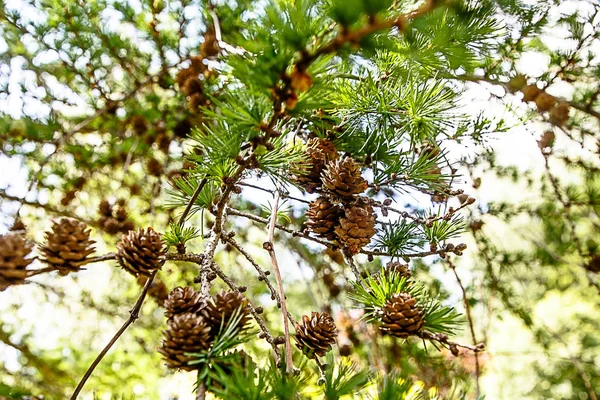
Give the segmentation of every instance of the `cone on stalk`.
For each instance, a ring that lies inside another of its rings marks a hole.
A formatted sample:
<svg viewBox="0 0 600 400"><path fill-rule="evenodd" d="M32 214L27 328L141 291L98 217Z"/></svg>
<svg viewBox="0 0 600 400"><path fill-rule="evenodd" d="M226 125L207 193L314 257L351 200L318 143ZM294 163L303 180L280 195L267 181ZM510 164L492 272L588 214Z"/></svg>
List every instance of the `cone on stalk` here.
<svg viewBox="0 0 600 400"><path fill-rule="evenodd" d="M246 326L250 319L250 308L248 299L242 293L235 291L221 291L205 304L207 305L201 309L201 313L210 325L212 330L212 334L215 335L219 332L222 326L226 326L232 318L237 309L240 316L236 328L242 331Z"/></svg>
<svg viewBox="0 0 600 400"><path fill-rule="evenodd" d="M164 244L159 233L155 232L150 226L147 230L141 228L137 231L131 231L122 237L121 241L117 245L117 260L122 267L136 277L140 275L149 276L155 271L161 268L165 261L165 253Z"/></svg>
<svg viewBox="0 0 600 400"><path fill-rule="evenodd" d="M311 203L306 215L307 219L306 225L309 231L317 235L317 236L331 240L335 238L335 228L339 219L343 214L341 208L337 205L333 203L326 197L319 197Z"/></svg>
<svg viewBox="0 0 600 400"><path fill-rule="evenodd" d="M333 345L336 341L338 332L333 318L327 313L312 312L310 317L305 314L302 318L302 322L296 324L295 328L296 332L295 337L296 345L307 357L312 358L321 357L331 350Z"/></svg>
<svg viewBox="0 0 600 400"><path fill-rule="evenodd" d="M333 194L343 199L347 199L364 192L368 187L367 181L362 176L360 166L352 157L345 157L331 162L330 162L322 174L323 187Z"/></svg>
<svg viewBox="0 0 600 400"><path fill-rule="evenodd" d="M169 294L164 304L165 312L165 316L171 320L176 315L190 312L193 313L197 313L205 306L206 301L200 292L198 292L191 287L175 287Z"/></svg>
<svg viewBox="0 0 600 400"><path fill-rule="evenodd" d="M164 337L163 341L158 351L164 357L168 367L174 369L182 369L188 371L196 370L197 366L188 364L195 359L188 353L199 353L208 350L212 344L211 327L202 316L187 312L189 313L177 314L167 322L167 329L163 331Z"/></svg>
<svg viewBox="0 0 600 400"><path fill-rule="evenodd" d="M382 334L389 335L401 338L405 338L420 333L422 329L424 321L424 310L414 297L407 293L403 292L392 295L380 312L381 322L379 329Z"/></svg>
<svg viewBox="0 0 600 400"><path fill-rule="evenodd" d="M40 249L41 255L41 260L64 276L72 272L78 272L87 261L88 256L94 252L94 241L90 240L90 232L86 224L75 219L69 218L62 218L53 222L51 230L45 233L46 240L44 244Z"/></svg>
<svg viewBox="0 0 600 400"><path fill-rule="evenodd" d="M332 140L314 137L308 140L306 152L309 158L307 174L295 176L293 179L309 193L313 193L322 187L321 175L330 161L336 160L339 156Z"/></svg>
<svg viewBox="0 0 600 400"><path fill-rule="evenodd" d="M32 273L27 268L34 260L29 257L33 248L33 244L29 242L19 234L9 233L10 234L0 235L0 292L11 286L25 283L25 279Z"/></svg>
<svg viewBox="0 0 600 400"><path fill-rule="evenodd" d="M344 212L344 217L340 218L339 224L335 229L335 233L339 241L344 247L347 252L352 255L359 253L362 248L369 244L371 238L376 232L375 228L376 218L373 208L365 199L360 198L355 203L347 206Z"/></svg>

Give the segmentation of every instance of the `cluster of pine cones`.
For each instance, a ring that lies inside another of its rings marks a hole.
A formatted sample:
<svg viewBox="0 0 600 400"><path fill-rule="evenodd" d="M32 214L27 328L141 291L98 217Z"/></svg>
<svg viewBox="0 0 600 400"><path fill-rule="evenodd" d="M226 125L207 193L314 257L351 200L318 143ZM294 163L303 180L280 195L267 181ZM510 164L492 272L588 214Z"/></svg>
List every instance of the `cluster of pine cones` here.
<svg viewBox="0 0 600 400"><path fill-rule="evenodd" d="M548 118L551 123L556 126L562 126L567 123L569 119L570 107L568 103L563 101L559 102L558 99L542 90L535 84L526 85L527 79L522 75L516 75L509 83L509 88L512 90L519 90L523 95L523 102L535 102L537 109L541 112L548 112Z"/></svg>
<svg viewBox="0 0 600 400"><path fill-rule="evenodd" d="M119 207L116 207L105 199L100 202L99 209L100 217L98 221L99 224L106 233L113 235L119 233L126 233L135 228L134 224L129 218L129 216L125 208L125 201L121 200L117 203Z"/></svg>
<svg viewBox="0 0 600 400"><path fill-rule="evenodd" d="M50 271L56 271L63 276L80 270L94 251L94 241L90 240L90 231L85 224L69 217L53 221L51 230L45 233L45 243L39 247L40 261L46 263ZM27 269L34 260L30 256L33 250L33 244L20 233L12 232L0 236L0 292L12 285L24 284L27 277L36 274L37 270Z"/></svg>
<svg viewBox="0 0 600 400"><path fill-rule="evenodd" d="M311 203L306 215L307 219L306 226L314 234L325 239L338 241L346 253L351 255L359 253L361 249L369 243L371 238L375 233L376 216L368 198L359 195L365 191L368 187L367 181L362 177L359 164L351 157L340 157L332 141L328 139L315 137L308 140L307 151L310 165L306 175L295 176L295 181L311 194L317 192L321 195Z"/></svg>
<svg viewBox="0 0 600 400"><path fill-rule="evenodd" d="M167 321L167 328L164 332L164 339L158 351L163 355L169 368L191 371L197 369L199 365L189 365L195 359L192 354L205 352L209 350L221 329L229 323L237 312L239 316L236 328L238 333L245 330L250 319L250 308L248 300L240 292L230 291L223 291L215 296L209 298L189 287L176 287L170 294L164 304Z"/></svg>

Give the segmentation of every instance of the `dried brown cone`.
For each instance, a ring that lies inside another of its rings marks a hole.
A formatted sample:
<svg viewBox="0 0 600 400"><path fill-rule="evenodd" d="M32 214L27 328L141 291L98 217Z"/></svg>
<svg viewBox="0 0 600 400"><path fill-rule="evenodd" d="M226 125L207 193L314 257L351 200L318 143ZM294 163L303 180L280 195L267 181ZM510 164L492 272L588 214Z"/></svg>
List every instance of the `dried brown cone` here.
<svg viewBox="0 0 600 400"><path fill-rule="evenodd" d="M309 231L321 237L331 240L335 238L335 233L334 231L339 219L343 214L343 212L339 206L333 203L327 197L319 197L311 203L306 215L307 219L306 225Z"/></svg>
<svg viewBox="0 0 600 400"><path fill-rule="evenodd" d="M562 102L551 108L549 112L549 119L552 124L556 126L562 126L568 122L569 118L570 107L568 103Z"/></svg>
<svg viewBox="0 0 600 400"><path fill-rule="evenodd" d="M194 75L193 75L189 77L188 77L185 82L184 82L182 87L182 91L186 96L190 96L194 94L198 94L203 92L203 87L202 83L198 77Z"/></svg>
<svg viewBox="0 0 600 400"><path fill-rule="evenodd" d="M376 220L376 216L372 207L367 200L360 198L356 203L347 206L344 212L345 216L339 219L339 224L335 229L335 233L340 243L343 245L346 252L353 255L359 253L362 248L369 244L371 238L376 232L375 226Z"/></svg>
<svg viewBox="0 0 600 400"><path fill-rule="evenodd" d="M306 153L309 157L309 165L308 174L296 176L295 181L301 185L309 193L313 193L322 186L321 178L321 174L329 162L337 159L339 156L335 147L331 140L315 137L308 140Z"/></svg>
<svg viewBox="0 0 600 400"><path fill-rule="evenodd" d="M25 279L30 275L31 271L27 271L27 267L32 263L33 259L28 257L32 251L33 247L32 243L28 241L19 234L9 233L10 234L0 235L0 292L12 285L16 285L25 283Z"/></svg>
<svg viewBox="0 0 600 400"><path fill-rule="evenodd" d="M333 345L336 341L338 333L335 323L332 317L327 313L312 312L310 317L304 315L302 318L302 323L295 326L296 333L295 335L296 345L307 357L312 358L321 357L331 350Z"/></svg>
<svg viewBox="0 0 600 400"><path fill-rule="evenodd" d="M26 226L21 219L17 217L14 222L10 229L11 232L17 232L22 231L20 232L25 232L27 228Z"/></svg>
<svg viewBox="0 0 600 400"><path fill-rule="evenodd" d="M138 115L131 117L130 123L132 128L136 133L140 135L145 133L148 129L147 123L144 117L139 115Z"/></svg>
<svg viewBox="0 0 600 400"><path fill-rule="evenodd" d="M167 322L167 329L163 331L164 337L162 344L158 351L165 359L168 367L174 369L181 369L189 371L197 369L197 365L189 365L190 362L194 360L194 357L186 354L203 352L209 349L212 343L211 329L203 317L193 313L186 313L176 315Z"/></svg>
<svg viewBox="0 0 600 400"><path fill-rule="evenodd" d="M250 319L250 308L248 299L242 293L235 291L222 291L210 300L202 310L202 314L211 326L212 332L214 334L218 333L222 326L226 326L232 318L233 315L238 309L241 317L238 322L236 328L242 331L246 326Z"/></svg>
<svg viewBox="0 0 600 400"><path fill-rule="evenodd" d="M155 271L161 268L165 261L165 255L164 244L159 233L155 232L150 226L147 230L141 228L137 231L131 231L122 237L121 241L117 245L117 259L120 265L126 270L135 276L143 275L144 276L149 276Z"/></svg>
<svg viewBox="0 0 600 400"><path fill-rule="evenodd" d="M342 198L350 198L365 191L368 187L367 181L362 177L360 167L352 157L346 157L329 163L322 174L323 187Z"/></svg>
<svg viewBox="0 0 600 400"><path fill-rule="evenodd" d="M88 256L94 252L94 241L90 240L90 231L85 223L79 221L71 218L62 218L57 221L53 221L52 229L45 234L46 240L45 244L40 248L42 261L58 271L60 275L66 275L71 272L77 272L86 263Z"/></svg>
<svg viewBox="0 0 600 400"><path fill-rule="evenodd" d="M204 40L200 47L200 53L202 57L212 57L218 55L220 51L220 47L216 36L216 32L214 26L209 26L206 31L204 35Z"/></svg>
<svg viewBox="0 0 600 400"><path fill-rule="evenodd" d="M197 78L197 74L194 70L193 68L189 67L183 69L179 71L178 72L175 79L176 82L179 86L182 91L183 91L183 87L187 81L189 79L195 77Z"/></svg>
<svg viewBox="0 0 600 400"><path fill-rule="evenodd" d="M406 278L407 279L411 278L412 275L410 269L409 271L408 265L400 263L401 262L389 262L386 266L384 272L388 277L391 273L395 273L402 278Z"/></svg>
<svg viewBox="0 0 600 400"><path fill-rule="evenodd" d="M401 293L395 294L387 302L381 311L381 324L379 328L380 332L385 335L389 335L403 338L420 333L422 329L424 321L424 309L409 293Z"/></svg>
<svg viewBox="0 0 600 400"><path fill-rule="evenodd" d="M206 303L204 296L199 292L198 292L191 287L177 287L169 293L164 305L165 311L165 316L170 319L176 315L189 312L196 313L204 307Z"/></svg>
<svg viewBox="0 0 600 400"><path fill-rule="evenodd" d="M525 102L534 101L536 98L541 92L541 90L534 84L532 85L528 85L524 87L521 91L523 94L523 101Z"/></svg>
<svg viewBox="0 0 600 400"><path fill-rule="evenodd" d="M165 301L169 298L169 292L167 287L163 281L157 277L155 277L150 286L147 293L151 297L155 299L158 304L164 306ZM137 279L138 284L143 287L146 283L149 278L144 276L139 276Z"/></svg>
<svg viewBox="0 0 600 400"><path fill-rule="evenodd" d="M163 166L158 160L154 158L150 158L147 162L146 164L146 168L149 174L155 176L159 176L162 174L163 170Z"/></svg>
<svg viewBox="0 0 600 400"><path fill-rule="evenodd" d="M591 259L585 266L585 269L593 273L600 273L600 254L595 254Z"/></svg>
<svg viewBox="0 0 600 400"><path fill-rule="evenodd" d="M557 101L555 97L547 93L543 92L542 91L535 99L536 107L537 107L539 111L543 112L548 111L555 105Z"/></svg>

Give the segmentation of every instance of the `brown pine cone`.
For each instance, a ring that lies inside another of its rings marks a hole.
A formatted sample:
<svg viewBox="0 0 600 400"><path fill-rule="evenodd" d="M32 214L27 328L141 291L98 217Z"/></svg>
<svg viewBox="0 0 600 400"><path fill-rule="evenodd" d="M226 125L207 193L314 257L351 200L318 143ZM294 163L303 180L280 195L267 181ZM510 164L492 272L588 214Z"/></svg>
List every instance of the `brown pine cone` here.
<svg viewBox="0 0 600 400"><path fill-rule="evenodd" d="M209 26L206 31L204 35L204 40L200 47L200 53L202 57L212 57L218 55L220 51L220 47L217 39L215 29L213 26Z"/></svg>
<svg viewBox="0 0 600 400"><path fill-rule="evenodd" d="M600 254L595 254L591 259L585 266L585 269L593 273L600 273Z"/></svg>
<svg viewBox="0 0 600 400"><path fill-rule="evenodd" d="M541 92L535 99L535 102L537 107L539 111L543 112L548 111L555 105L557 101L555 97L545 92Z"/></svg>
<svg viewBox="0 0 600 400"><path fill-rule="evenodd" d="M121 241L117 245L117 260L122 267L136 277L140 275L149 276L155 271L161 268L165 261L165 255L164 244L159 233L155 232L150 226L147 230L141 228L137 231L131 231L122 237Z"/></svg>
<svg viewBox="0 0 600 400"><path fill-rule="evenodd" d="M179 71L178 72L175 79L176 82L179 86L182 92L184 86L188 79L195 77L197 78L197 75L193 68L188 67L183 69Z"/></svg>
<svg viewBox="0 0 600 400"><path fill-rule="evenodd" d="M296 332L295 337L296 345L307 357L312 358L321 357L331 350L333 345L336 341L338 332L333 318L327 313L312 312L310 317L304 315L302 318L302 324L296 324L295 328Z"/></svg>
<svg viewBox="0 0 600 400"><path fill-rule="evenodd" d="M195 94L199 94L203 92L203 87L202 83L198 77L194 75L195 76L190 76L185 82L182 87L182 91L186 96L190 96Z"/></svg>
<svg viewBox="0 0 600 400"><path fill-rule="evenodd" d="M367 181L362 177L360 167L350 156L330 162L322 174L323 187L342 198L350 198L365 191L368 187Z"/></svg>
<svg viewBox="0 0 600 400"><path fill-rule="evenodd" d="M46 242L40 249L42 257L42 261L58 271L60 275L64 276L71 272L76 272L80 270L82 265L87 261L87 257L94 252L94 241L90 240L90 231L84 223L71 218L62 218L57 221L53 221L52 230L45 233Z"/></svg>
<svg viewBox="0 0 600 400"><path fill-rule="evenodd" d="M308 173L304 175L296 176L295 181L299 184L309 193L313 193L322 186L321 178L321 174L326 167L327 163L338 158L339 156L333 143L331 140L314 137L308 140L306 152L309 157Z"/></svg>
<svg viewBox="0 0 600 400"><path fill-rule="evenodd" d="M357 202L352 205L348 205L344 210L345 216L339 219L339 224L335 229L335 233L339 241L344 247L349 254L357 254L365 246L369 244L371 238L376 232L375 227L376 217L372 207L366 199L360 198Z"/></svg>
<svg viewBox="0 0 600 400"><path fill-rule="evenodd" d="M201 313L211 326L212 334L215 335L219 332L222 326L226 326L231 319L235 311L240 309L241 317L237 325L237 329L243 331L250 319L250 308L248 300L242 293L235 291L223 291L211 299L202 310Z"/></svg>
<svg viewBox="0 0 600 400"><path fill-rule="evenodd" d="M157 277L155 277L149 288L147 293L150 297L154 298L159 305L164 306L165 301L169 298L169 292L167 287L163 281ZM140 275L137 279L138 284L143 287L146 283L149 278L144 276Z"/></svg>
<svg viewBox="0 0 600 400"><path fill-rule="evenodd" d="M202 309L205 306L206 302L202 294L196 291L191 287L177 287L168 294L168 297L164 304L165 312L165 316L170 319L176 315L189 312L196 313Z"/></svg>
<svg viewBox="0 0 600 400"><path fill-rule="evenodd" d="M100 203L99 207L99 211L101 215L101 216L108 217L112 217L113 210L113 206L106 200L102 200Z"/></svg>
<svg viewBox="0 0 600 400"><path fill-rule="evenodd" d="M310 203L309 208L306 213L307 220L306 225L309 230L310 231L318 236L331 240L335 238L335 233L334 231L339 219L343 214L341 208L337 205L333 203L326 197L320 197Z"/></svg>
<svg viewBox="0 0 600 400"><path fill-rule="evenodd" d="M541 90L534 84L532 85L528 85L524 87L521 91L523 94L523 101L526 102L534 101L536 98L541 92Z"/></svg>
<svg viewBox="0 0 600 400"><path fill-rule="evenodd" d="M148 129L146 119L142 116L138 115L131 117L130 123L132 128L137 134L141 135L145 133Z"/></svg>
<svg viewBox="0 0 600 400"><path fill-rule="evenodd" d="M164 357L169 368L190 371L197 369L197 365L188 365L195 358L185 353L200 353L209 349L212 344L211 329L202 316L192 313L177 314L167 322L167 329L163 331L164 337L162 344L158 351Z"/></svg>
<svg viewBox="0 0 600 400"><path fill-rule="evenodd" d="M158 160L154 158L150 158L147 162L146 164L146 168L149 174L155 176L159 176L162 174L163 170L163 166Z"/></svg>
<svg viewBox="0 0 600 400"><path fill-rule="evenodd" d="M26 231L27 227L26 226L20 218L16 218L11 228L10 229L11 232L17 232L22 231L22 232Z"/></svg>
<svg viewBox="0 0 600 400"><path fill-rule="evenodd" d="M33 244L28 241L18 234L11 233L0 236L0 292L12 285L23 284L30 273L26 268L33 262L33 258L28 258L33 248Z"/></svg>
<svg viewBox="0 0 600 400"><path fill-rule="evenodd" d="M408 267L408 265L397 262L389 262L383 272L388 278L393 272L399 277L408 279L412 276L411 272ZM381 274L381 271L374 275L374 279L378 279Z"/></svg>
<svg viewBox="0 0 600 400"><path fill-rule="evenodd" d="M552 131L545 131L538 142L538 145L540 149L550 148L553 147L555 140L555 133Z"/></svg>
<svg viewBox="0 0 600 400"><path fill-rule="evenodd" d="M556 126L562 126L568 122L569 118L570 107L568 103L562 102L555 106L550 109L549 114L549 119L552 124Z"/></svg>
<svg viewBox="0 0 600 400"><path fill-rule="evenodd" d="M381 311L381 324L379 328L381 334L395 336L401 338L407 338L408 336L418 334L422 329L424 321L424 309L409 293L404 293L395 294L388 301Z"/></svg>
<svg viewBox="0 0 600 400"><path fill-rule="evenodd" d="M527 80L525 76L521 74L518 74L509 80L508 85L509 89L511 92L515 92L522 89L527 83Z"/></svg>

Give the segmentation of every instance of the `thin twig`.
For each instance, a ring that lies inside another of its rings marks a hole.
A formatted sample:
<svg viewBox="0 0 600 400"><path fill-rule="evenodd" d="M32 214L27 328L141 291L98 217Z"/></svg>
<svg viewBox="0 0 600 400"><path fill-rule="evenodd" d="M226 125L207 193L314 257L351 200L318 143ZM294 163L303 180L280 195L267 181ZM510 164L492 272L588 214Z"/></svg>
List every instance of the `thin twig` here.
<svg viewBox="0 0 600 400"><path fill-rule="evenodd" d="M128 319L117 332L92 363L79 383L70 399L72 400L76 400L79 394L96 367L111 348L130 325L136 321L139 317L139 314L147 293L153 281L157 271L155 271L148 279L142 291L130 313L130 317Z"/></svg>
<svg viewBox="0 0 600 400"><path fill-rule="evenodd" d="M179 220L179 225L182 226L184 225L186 218L194 204L197 198L203 189L207 182L207 178L205 177L200 183L196 189L186 207Z"/></svg>
<svg viewBox="0 0 600 400"><path fill-rule="evenodd" d="M284 326L285 348L285 354L286 372L290 374L294 370L292 354L288 319L287 314L286 298L284 290L280 271L274 247L274 238L275 226L278 213L278 207L280 198L279 194L279 190L276 190L274 196L274 200L272 208L270 222L268 226L268 237L267 242L263 243L263 248L268 251L273 265L279 292L280 302Z"/></svg>
<svg viewBox="0 0 600 400"><path fill-rule="evenodd" d="M448 259L448 264L455 276L462 293L463 302L465 307L465 310L467 317L470 331L473 343L476 346L477 342L471 310L465 288L456 270L456 268L452 261ZM476 381L476 398L478 399L480 396L480 382L481 370L479 361L478 352L475 352Z"/></svg>
<svg viewBox="0 0 600 400"><path fill-rule="evenodd" d="M484 351L485 347L484 343L480 343L473 345L464 344L450 341L447 335L442 333L434 333L427 331L422 331L419 335L422 339L426 339L431 341L435 341L448 346L454 346L467 349L475 353Z"/></svg>
<svg viewBox="0 0 600 400"><path fill-rule="evenodd" d="M198 385L196 397L196 400L205 400L206 398L206 393L207 389L205 383L200 381L200 375L201 371L199 368L198 373Z"/></svg>

